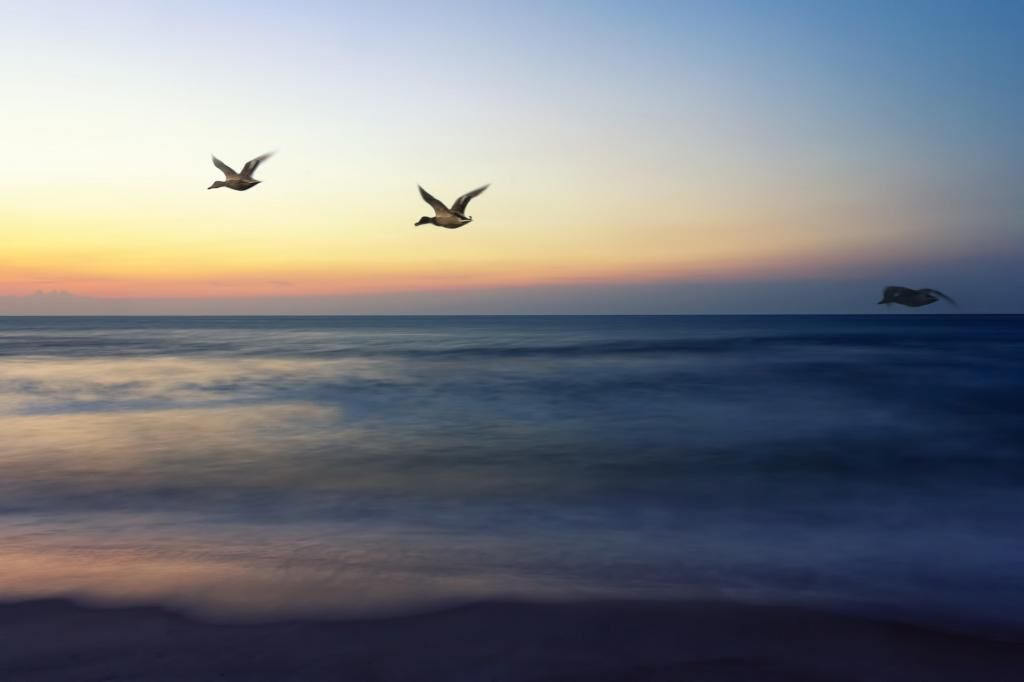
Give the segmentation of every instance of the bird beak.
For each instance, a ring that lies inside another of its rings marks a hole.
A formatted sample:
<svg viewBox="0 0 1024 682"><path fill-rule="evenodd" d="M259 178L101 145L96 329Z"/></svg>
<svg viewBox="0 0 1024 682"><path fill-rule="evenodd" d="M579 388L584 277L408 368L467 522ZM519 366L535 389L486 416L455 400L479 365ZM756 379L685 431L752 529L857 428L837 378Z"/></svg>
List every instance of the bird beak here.
<svg viewBox="0 0 1024 682"><path fill-rule="evenodd" d="M880 301L879 300L878 304L883 304L887 302L884 300Z"/></svg>

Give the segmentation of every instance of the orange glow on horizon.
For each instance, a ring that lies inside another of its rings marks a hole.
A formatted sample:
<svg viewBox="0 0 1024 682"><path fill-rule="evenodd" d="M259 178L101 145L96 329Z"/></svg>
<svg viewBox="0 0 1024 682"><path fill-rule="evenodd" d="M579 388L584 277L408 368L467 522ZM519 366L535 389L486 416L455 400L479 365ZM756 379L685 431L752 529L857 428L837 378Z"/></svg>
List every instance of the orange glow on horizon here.
<svg viewBox="0 0 1024 682"><path fill-rule="evenodd" d="M657 263L612 264L512 263L413 265L403 267L380 264L357 264L342 262L334 267L302 268L267 267L263 269L202 267L184 273L173 267L161 268L154 264L142 269L90 267L81 264L64 268L16 266L0 262L4 275L0 280L0 296L24 296L40 291L65 291L80 296L123 299L306 297L387 294L409 292L639 283L665 281L715 282L742 279L800 279L857 270L859 262L834 256L778 254L773 257L693 257L688 261L668 257Z"/></svg>

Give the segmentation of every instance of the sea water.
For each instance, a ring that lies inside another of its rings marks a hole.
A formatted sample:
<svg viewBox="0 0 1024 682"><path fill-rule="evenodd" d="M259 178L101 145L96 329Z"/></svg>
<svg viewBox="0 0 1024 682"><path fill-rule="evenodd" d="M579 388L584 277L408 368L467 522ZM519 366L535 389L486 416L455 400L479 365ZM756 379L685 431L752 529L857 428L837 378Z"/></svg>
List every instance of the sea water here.
<svg viewBox="0 0 1024 682"><path fill-rule="evenodd" d="M267 617L315 612L364 614L474 599L688 598L833 603L885 612L925 612L961 620L1024 621L1024 317L892 315L857 317L392 317L0 318L0 600L62 595L115 603L165 603L202 612Z"/></svg>

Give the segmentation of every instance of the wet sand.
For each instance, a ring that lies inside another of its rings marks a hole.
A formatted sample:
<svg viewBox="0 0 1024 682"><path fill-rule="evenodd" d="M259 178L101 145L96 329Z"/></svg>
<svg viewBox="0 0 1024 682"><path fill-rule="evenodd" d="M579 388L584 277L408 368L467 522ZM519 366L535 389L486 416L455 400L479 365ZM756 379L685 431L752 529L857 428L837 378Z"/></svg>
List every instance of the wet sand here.
<svg viewBox="0 0 1024 682"><path fill-rule="evenodd" d="M426 682L451 681L647 682L676 680L711 682L908 681L1012 681L1024 679L1024 639L987 639L904 624L844 616L810 609L706 602L653 603L605 602L562 604L495 602L448 608L422 614L369 620L315 620L241 624L204 621L160 608L97 608L60 599L0 604L0 679L5 682L176 681Z"/></svg>

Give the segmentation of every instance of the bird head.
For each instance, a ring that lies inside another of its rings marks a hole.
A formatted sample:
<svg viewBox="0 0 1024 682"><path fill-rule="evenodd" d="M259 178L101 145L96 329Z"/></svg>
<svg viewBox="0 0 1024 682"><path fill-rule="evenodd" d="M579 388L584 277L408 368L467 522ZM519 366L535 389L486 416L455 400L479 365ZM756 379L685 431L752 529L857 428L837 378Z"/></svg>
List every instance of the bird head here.
<svg viewBox="0 0 1024 682"><path fill-rule="evenodd" d="M883 289L883 298L877 304L889 304L902 302L901 298L903 291L900 287L888 286Z"/></svg>
<svg viewBox="0 0 1024 682"><path fill-rule="evenodd" d="M434 219L424 216L422 216L414 225L418 226L426 224L432 224Z"/></svg>
<svg viewBox="0 0 1024 682"><path fill-rule="evenodd" d="M214 181L207 189L211 189L223 187L226 183L218 180L219 181Z"/></svg>

